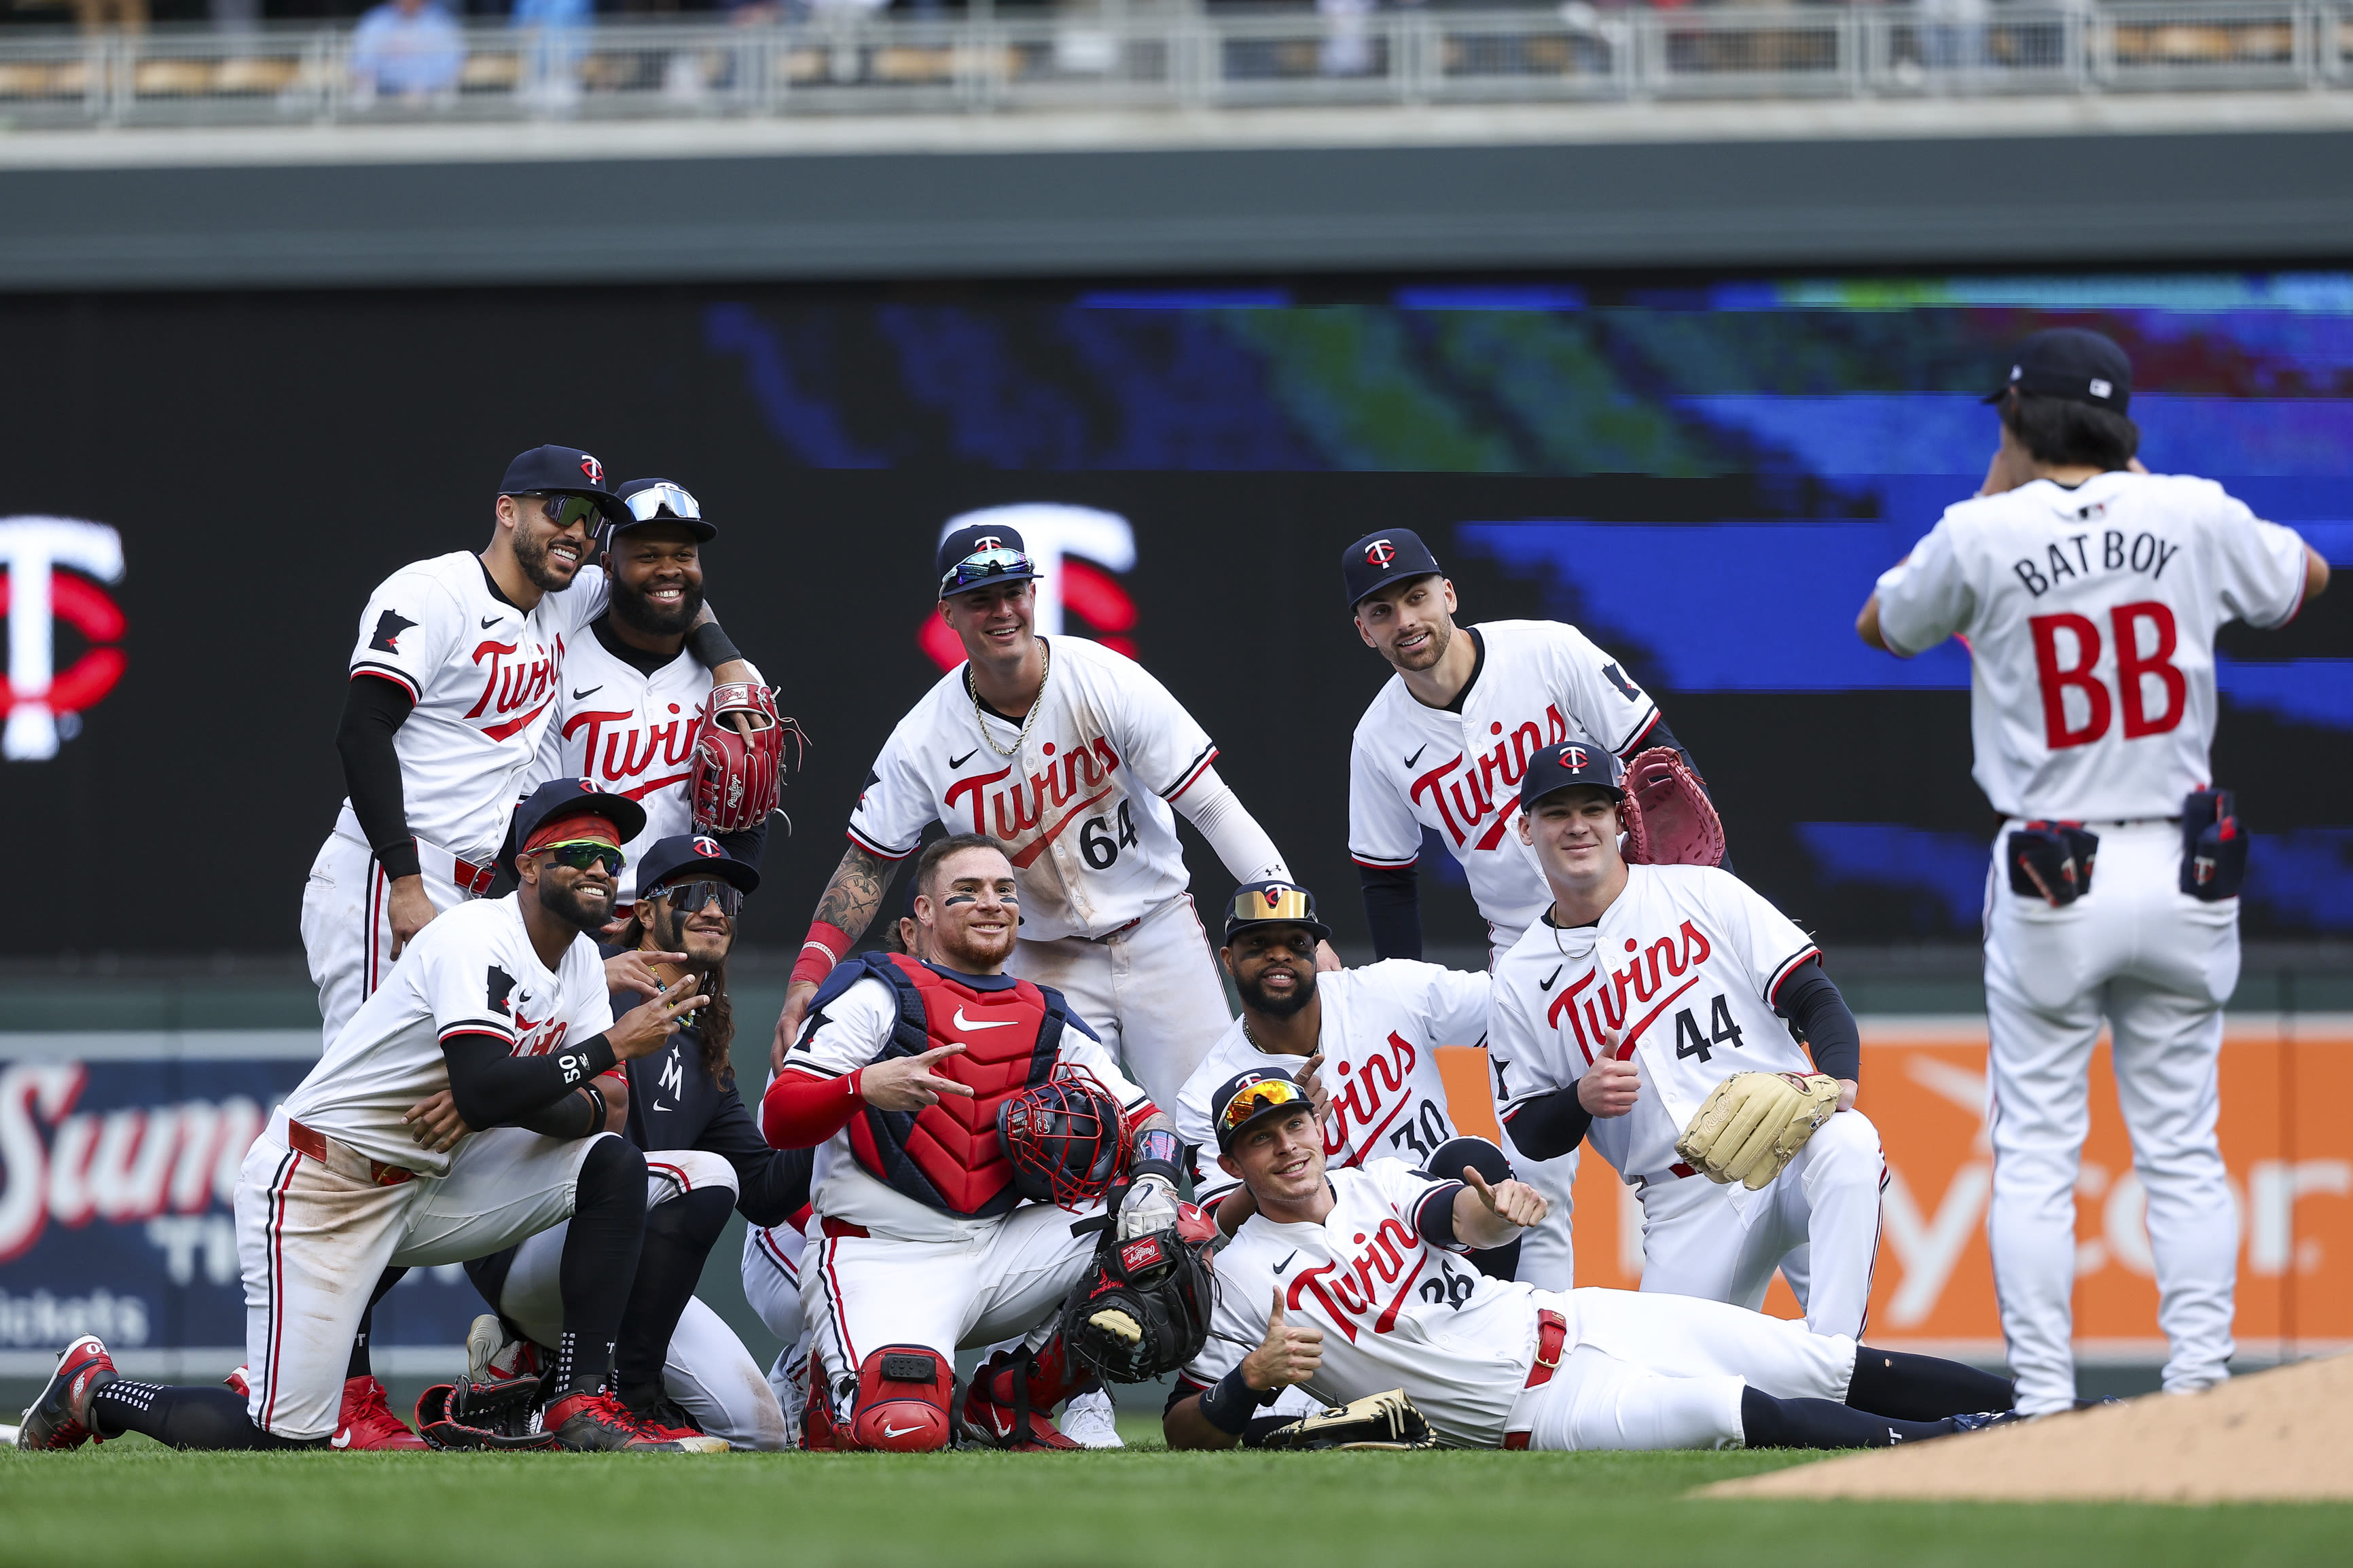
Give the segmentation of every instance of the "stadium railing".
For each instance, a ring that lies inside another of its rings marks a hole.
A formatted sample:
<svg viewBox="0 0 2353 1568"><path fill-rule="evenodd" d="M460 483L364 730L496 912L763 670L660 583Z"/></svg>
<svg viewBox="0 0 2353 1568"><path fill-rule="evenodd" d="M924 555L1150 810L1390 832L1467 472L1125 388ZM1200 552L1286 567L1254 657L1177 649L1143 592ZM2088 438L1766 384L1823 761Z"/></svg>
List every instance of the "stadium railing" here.
<svg viewBox="0 0 2353 1568"><path fill-rule="evenodd" d="M1307 9L1208 13L1196 8L1082 16L1004 12L957 21L819 13L807 21L751 26L638 21L554 30L473 27L447 85L416 95L377 89L354 68L348 27L163 27L138 36L11 28L0 39L0 129L921 114L984 110L1228 109L1303 106L1621 102L1670 100L1876 100L2343 88L2353 71L2353 0L2224 0L2212 4L1997 4L1978 21L1895 5L1604 10L1573 0L1554 9L1392 10L1335 19Z"/></svg>

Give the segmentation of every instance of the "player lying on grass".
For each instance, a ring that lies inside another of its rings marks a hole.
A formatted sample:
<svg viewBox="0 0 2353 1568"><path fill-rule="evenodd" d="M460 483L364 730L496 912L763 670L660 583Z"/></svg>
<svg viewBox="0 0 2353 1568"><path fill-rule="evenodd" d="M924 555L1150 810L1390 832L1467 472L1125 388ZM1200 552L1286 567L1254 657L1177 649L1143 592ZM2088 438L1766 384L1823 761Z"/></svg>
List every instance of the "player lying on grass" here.
<svg viewBox="0 0 2353 1568"><path fill-rule="evenodd" d="M642 824L636 804L567 782L544 786L522 806L521 887L506 899L462 903L422 930L247 1153L235 1206L248 1315L248 1391L157 1385L118 1377L103 1344L88 1335L66 1347L54 1377L23 1418L19 1447L58 1449L132 1430L181 1448L270 1448L325 1446L337 1429L352 1341L374 1284L388 1266L449 1265L494 1251L569 1218L561 1272L561 1331L543 1389L544 1429L569 1448L660 1447L602 1387L641 1242L648 1177L644 1154L604 1130L607 1110L593 1081L615 1064L658 1051L702 1000L689 976L616 1024L592 932L608 919L620 847ZM470 1132L448 1151L416 1134L408 1114L445 1087Z"/></svg>
<svg viewBox="0 0 2353 1568"><path fill-rule="evenodd" d="M1175 1226L1177 1142L1169 1119L1119 1071L1107 1050L1056 990L1007 976L1020 903L1012 866L994 840L954 834L930 845L917 860L915 912L928 960L870 953L836 968L814 1000L807 1025L763 1101L763 1131L776 1148L817 1147L814 1246L806 1303L814 1325L818 1386L807 1415L808 1446L923 1451L948 1445L955 1352L1024 1334L1035 1352L994 1356L973 1375L962 1418L972 1435L1018 1449L1078 1447L1050 1421L1051 1409L1095 1380L1051 1329L1058 1309L1095 1253L1092 1237L1072 1235L1072 1214L1095 1212L1125 1163L1130 1178L1116 1221L1123 1240ZM1051 1126L1040 1139L1056 1161L1050 1186L1017 1159L1024 1140L1011 1112L1050 1089Z"/></svg>
<svg viewBox="0 0 2353 1568"><path fill-rule="evenodd" d="M1497 1280L1457 1264L1465 1248L1497 1246L1544 1216L1545 1199L1517 1180L1491 1184L1471 1168L1445 1179L1385 1158L1332 1171L1304 1092L1289 1079L1249 1073L1224 1086L1216 1101L1220 1167L1250 1188L1258 1209L1217 1259L1217 1302L1203 1354L1180 1375L1163 1421L1171 1448L1231 1447L1261 1406L1294 1384L1335 1405L1401 1387L1448 1446L1552 1449L1884 1447L1979 1428L2010 1410L2010 1383L1956 1363L1871 1348L1721 1302L1590 1288L1558 1293Z"/></svg>
<svg viewBox="0 0 2353 1568"><path fill-rule="evenodd" d="M758 884L758 872L710 837L679 836L652 842L639 868L638 899L622 945L652 955L684 952L686 964L654 963L657 980L691 973L707 1004L661 1049L597 1080L615 1102L610 1127L649 1153L646 1234L615 1352L615 1392L633 1415L668 1432L710 1435L736 1448L776 1449L792 1446L781 1408L759 1366L723 1320L693 1295L709 1252L738 1210L755 1226L779 1224L807 1203L810 1153L771 1150L738 1092L728 1053L735 1027L725 975L742 901ZM469 1341L475 1383L540 1371L551 1357L561 1329L561 1268L566 1228L560 1225L507 1250L468 1263L468 1272L498 1315L478 1319ZM637 997L617 992L614 1005L624 1019L638 1009Z"/></svg>

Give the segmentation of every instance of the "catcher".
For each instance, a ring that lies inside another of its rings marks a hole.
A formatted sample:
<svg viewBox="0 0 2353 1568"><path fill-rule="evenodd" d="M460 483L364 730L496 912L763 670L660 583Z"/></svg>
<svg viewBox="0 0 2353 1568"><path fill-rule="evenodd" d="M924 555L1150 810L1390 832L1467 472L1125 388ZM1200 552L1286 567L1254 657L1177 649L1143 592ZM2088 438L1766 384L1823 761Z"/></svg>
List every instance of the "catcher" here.
<svg viewBox="0 0 2353 1568"><path fill-rule="evenodd" d="M1638 1193L1643 1214L1643 1289L1757 1308L1777 1266L1789 1279L1814 1331L1860 1337L1865 1325L1885 1171L1877 1131L1854 1107L1860 1058L1858 1026L1806 935L1746 884L1712 865L1629 865L1620 844L1631 778L1611 753L1571 742L1536 752L1521 784L1519 834L1543 870L1555 900L1495 968L1490 1048L1514 1064L1502 1115L1515 1145L1536 1159L1557 1155L1587 1139Z"/></svg>
<svg viewBox="0 0 2353 1568"><path fill-rule="evenodd" d="M1465 1248L1496 1247L1545 1215L1543 1196L1517 1180L1488 1184L1472 1167L1447 1180L1377 1157L1355 1169L1328 1169L1315 1118L1301 1087L1280 1075L1243 1073L1223 1086L1215 1102L1220 1167L1248 1185L1258 1209L1218 1258L1218 1300L1201 1352L1179 1377L1163 1419L1170 1448L1229 1448L1275 1391L1296 1384L1336 1407L1270 1434L1267 1447L1445 1446L1561 1450L1746 1447L1879 1447L1979 1428L2012 1417L2010 1383L1955 1362L1878 1350L1720 1302L1598 1289L1555 1292L1489 1278L1461 1262Z"/></svg>
<svg viewBox="0 0 2353 1568"><path fill-rule="evenodd" d="M1129 1080L1058 991L1003 973L1014 948L1019 899L1012 865L993 839L953 834L928 845L916 862L914 912L923 960L879 952L839 964L817 993L799 1038L762 1101L763 1130L774 1148L818 1148L803 1301L815 1338L806 1447L924 1451L949 1446L955 1352L1024 1335L1024 1346L989 1357L972 1375L962 1422L970 1436L1016 1451L1080 1447L1050 1419L1056 1406L1093 1384L1094 1374L1057 1331L1058 1312L1097 1252L1091 1227L1072 1224L1101 1214L1116 1186L1114 1237L1123 1244L1176 1230L1178 1146L1171 1121Z"/></svg>

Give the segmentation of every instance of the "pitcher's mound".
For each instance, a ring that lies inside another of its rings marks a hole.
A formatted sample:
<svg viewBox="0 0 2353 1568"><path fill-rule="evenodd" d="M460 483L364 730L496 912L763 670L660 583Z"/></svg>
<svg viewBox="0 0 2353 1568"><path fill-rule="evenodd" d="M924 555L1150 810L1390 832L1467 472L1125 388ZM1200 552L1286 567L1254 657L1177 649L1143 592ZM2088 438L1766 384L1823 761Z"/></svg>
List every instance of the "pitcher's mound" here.
<svg viewBox="0 0 2353 1568"><path fill-rule="evenodd" d="M2353 1355L2343 1355L2261 1372L2193 1396L2156 1395L1910 1447L1859 1454L1707 1486L1694 1494L1706 1497L1848 1498L1991 1501L2076 1500L2200 1503L2231 1500L2316 1500L2353 1499L2353 1462L2346 1445L2348 1416L2353 1413Z"/></svg>

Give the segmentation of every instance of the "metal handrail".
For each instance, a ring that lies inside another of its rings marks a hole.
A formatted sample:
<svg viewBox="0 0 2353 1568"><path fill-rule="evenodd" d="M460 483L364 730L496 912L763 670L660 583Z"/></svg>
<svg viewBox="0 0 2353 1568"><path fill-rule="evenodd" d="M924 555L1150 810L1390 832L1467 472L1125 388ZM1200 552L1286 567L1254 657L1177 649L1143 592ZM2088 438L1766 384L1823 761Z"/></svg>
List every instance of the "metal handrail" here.
<svg viewBox="0 0 2353 1568"><path fill-rule="evenodd" d="M449 33L436 61L372 70L350 27L272 26L237 31L169 26L139 35L12 29L0 34L0 128L557 120L1122 109L1526 103L1681 100L1840 100L2340 88L2353 74L2353 0L2222 0L2208 5L2004 0L1976 23L1911 6L1817 5L1781 9L1599 9L1574 0L1556 8L1440 11L1420 7L1335 17L1307 9L1228 14L1179 9L1081 15L982 15L955 21L821 12L803 22L748 27L654 18L551 30L476 26Z"/></svg>

